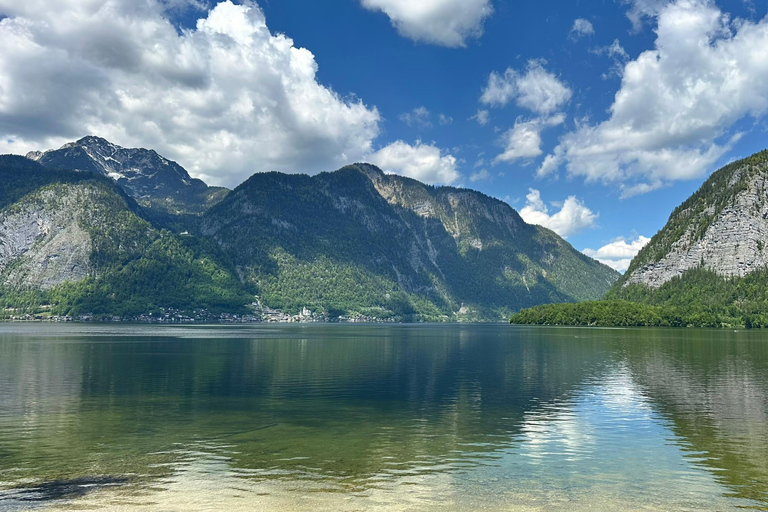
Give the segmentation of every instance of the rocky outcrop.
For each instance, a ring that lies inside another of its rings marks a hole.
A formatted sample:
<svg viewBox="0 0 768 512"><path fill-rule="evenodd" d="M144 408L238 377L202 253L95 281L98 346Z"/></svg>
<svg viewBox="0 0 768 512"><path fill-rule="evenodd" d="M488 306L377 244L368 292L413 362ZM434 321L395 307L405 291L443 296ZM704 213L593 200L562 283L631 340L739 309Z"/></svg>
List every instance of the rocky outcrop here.
<svg viewBox="0 0 768 512"><path fill-rule="evenodd" d="M656 288L692 269L702 267L723 276L732 277L743 277L752 272L768 265L768 202L765 197L768 186L768 164L755 166L744 166L732 171L730 176L720 177L713 175L713 179L720 179L725 186L714 195L703 194L695 201L689 200L686 206L673 214L668 225L653 240L649 249L656 249L673 229L669 225L685 223L685 228L677 238L669 242L668 250L657 260L635 262L624 281L623 285L640 284ZM713 188L709 182L701 189ZM637 257L641 258L651 251L647 251Z"/></svg>
<svg viewBox="0 0 768 512"><path fill-rule="evenodd" d="M77 282L94 272L90 259L92 248L91 236L77 221L90 194L89 186L61 185L44 189L26 198L0 213L0 273L6 286L15 288L26 287L37 289L49 289L64 282Z"/></svg>

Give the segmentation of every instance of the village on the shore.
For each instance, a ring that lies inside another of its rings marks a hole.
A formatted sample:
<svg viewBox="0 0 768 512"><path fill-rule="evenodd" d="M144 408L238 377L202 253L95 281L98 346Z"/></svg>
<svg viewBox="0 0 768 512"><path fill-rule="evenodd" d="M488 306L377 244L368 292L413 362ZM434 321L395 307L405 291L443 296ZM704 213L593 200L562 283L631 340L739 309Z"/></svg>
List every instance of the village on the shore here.
<svg viewBox="0 0 768 512"><path fill-rule="evenodd" d="M215 313L205 309L197 309L190 312L172 308L162 308L157 312L146 313L136 316L98 315L92 314L68 315L56 315L43 311L32 313L19 312L13 309L6 309L0 320L15 322L93 322L104 323L115 322L161 324L194 324L217 323L241 324L252 323L352 323L395 322L397 319L384 319L363 315L343 315L332 317L303 307L298 314L292 314L263 305L257 296L256 301L251 304L252 312L244 314L222 313Z"/></svg>

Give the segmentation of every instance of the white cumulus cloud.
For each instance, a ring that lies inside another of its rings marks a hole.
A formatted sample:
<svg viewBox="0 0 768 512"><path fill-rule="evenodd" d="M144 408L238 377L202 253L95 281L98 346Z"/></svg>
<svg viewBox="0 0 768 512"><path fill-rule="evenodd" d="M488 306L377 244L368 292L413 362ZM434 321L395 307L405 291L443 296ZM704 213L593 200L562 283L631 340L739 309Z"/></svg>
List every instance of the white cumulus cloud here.
<svg viewBox="0 0 768 512"><path fill-rule="evenodd" d="M0 12L7 17L0 22L0 152L22 153L28 150L52 148L89 133L102 136L124 146L150 147L184 165L193 174L212 183L233 186L256 171L317 172L364 159L379 133L379 112L353 97L344 97L316 80L318 65L310 50L296 47L288 36L270 33L262 10L252 1L237 6L228 0L217 4L192 29L180 31L166 19L164 8L184 2L117 0L0 0Z"/></svg>
<svg viewBox="0 0 768 512"><path fill-rule="evenodd" d="M362 6L368 9L385 13L390 19L392 24L402 36L418 41L449 47L464 47L468 39L482 36L484 20L492 14L493 10L490 0L361 0Z"/></svg>
<svg viewBox="0 0 768 512"><path fill-rule="evenodd" d="M673 3L636 2L642 12L658 10L655 48L644 52L624 65L621 86L610 109L610 118L598 124L583 122L572 132L562 138L559 145L539 169L538 175L551 174L564 164L570 176L583 176L586 180L619 183L624 197L653 190L675 180L685 180L702 176L727 151L740 135L731 131L735 123L748 116L758 119L764 116L768 107L768 17L759 21L733 20L708 0L679 0Z"/></svg>
<svg viewBox="0 0 768 512"><path fill-rule="evenodd" d="M636 239L627 241L624 237L617 238L596 250L586 248L581 252L605 264L622 273L626 271L632 260L638 253L650 240L650 238L640 235Z"/></svg>
<svg viewBox="0 0 768 512"><path fill-rule="evenodd" d="M591 35L595 33L594 26L589 20L581 18L577 18L574 22L571 32L572 37L577 37L575 38Z"/></svg>
<svg viewBox="0 0 768 512"><path fill-rule="evenodd" d="M430 184L442 184L447 185L453 183L461 177L457 169L457 159L449 154L443 154L440 148L417 141L415 145L411 145L401 140L399 140L382 148L370 156L368 160L387 172L405 176Z"/></svg>
<svg viewBox="0 0 768 512"><path fill-rule="evenodd" d="M487 169L483 168L471 174L469 178L471 182L475 182L489 180L491 176Z"/></svg>
<svg viewBox="0 0 768 512"><path fill-rule="evenodd" d="M431 113L425 106L420 106L413 109L412 111L404 113L399 116L400 120L409 126L424 129L432 126L431 119Z"/></svg>
<svg viewBox="0 0 768 512"><path fill-rule="evenodd" d="M630 9L627 13L627 17L631 22L635 31L640 31L642 28L644 19L657 16L662 9L673 0L622 0L622 3L630 5Z"/></svg>
<svg viewBox="0 0 768 512"><path fill-rule="evenodd" d="M546 118L538 118L527 121L519 121L501 137L501 143L506 149L494 159L494 163L505 162L512 162L519 159L532 158L536 157L542 154L541 143L542 145L541 133L545 128L563 124L565 117L561 114Z"/></svg>
<svg viewBox="0 0 768 512"><path fill-rule="evenodd" d="M539 190L529 188L529 193L526 197L526 203L519 213L526 223L540 225L552 230L564 238L580 232L584 229L594 227L599 215L594 213L581 201L574 196L569 196L562 204L559 211L550 214L549 209L543 201Z"/></svg>
<svg viewBox="0 0 768 512"><path fill-rule="evenodd" d="M495 72L491 72L486 86L482 93L480 101L485 104L496 107L503 107L513 100L521 107L541 115L546 115L558 110L572 98L572 92L569 87L559 80L557 76L545 69L540 61L530 61L524 73L508 67L502 76Z"/></svg>
<svg viewBox="0 0 768 512"><path fill-rule="evenodd" d="M481 126L485 126L490 120L490 115L488 110L478 109L477 113L469 118L469 120L476 120Z"/></svg>

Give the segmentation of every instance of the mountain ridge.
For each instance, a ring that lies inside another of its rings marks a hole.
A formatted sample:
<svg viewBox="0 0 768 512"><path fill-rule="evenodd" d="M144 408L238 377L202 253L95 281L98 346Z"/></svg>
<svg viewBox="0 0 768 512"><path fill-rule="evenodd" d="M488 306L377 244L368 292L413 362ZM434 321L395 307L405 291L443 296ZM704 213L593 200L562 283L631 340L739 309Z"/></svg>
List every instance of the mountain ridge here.
<svg viewBox="0 0 768 512"><path fill-rule="evenodd" d="M429 298L427 309L449 317L470 304L491 318L504 318L509 308L538 301L575 300L600 296L619 274L581 254L549 230L526 224L515 210L505 203L475 191L450 187L433 187L408 178L386 174L370 164L354 164L333 172L313 176L272 173L255 174L202 216L200 227L202 236L214 238L238 265L239 272L285 308L298 309L287 297L276 297L279 288L289 286L299 268L325 275L330 262L317 263L315 254L325 255L362 280L371 272L386 279L375 286L378 297L368 297L366 307L388 309L384 297L393 295L392 285L397 284L406 295L417 293ZM318 294L304 295L307 303L322 301ZM349 240L360 241L375 252L359 252L359 244ZM568 269L557 266L567 259ZM335 295L342 296L345 291L338 288ZM398 194L387 194L397 188Z"/></svg>
<svg viewBox="0 0 768 512"><path fill-rule="evenodd" d="M228 190L222 187L210 187L201 180L191 177L181 165L160 155L155 150L140 148L124 148L97 136L86 136L76 141L65 144L60 149L28 152L26 157L50 169L71 170L90 172L108 177L115 181L144 207L172 214L201 214L205 209L225 196Z"/></svg>
<svg viewBox="0 0 768 512"><path fill-rule="evenodd" d="M95 314L129 316L158 311L164 308L226 310L241 313L250 299L243 286L229 270L225 259L202 241L188 239L154 226L137 203L110 179L95 174L69 171L50 171L31 161L21 167L10 167L15 163L22 163L19 159L0 157L0 179L13 175L20 190L12 202L0 203L0 306L9 311L46 311L63 315Z"/></svg>
<svg viewBox="0 0 768 512"><path fill-rule="evenodd" d="M765 198L768 187L768 149L732 163L713 173L694 194L674 210L666 224L636 256L625 274L619 281L620 285L642 284L656 288L694 268L704 267L724 277L744 277L754 270L768 265L768 250L764 250L768 235L768 203Z"/></svg>

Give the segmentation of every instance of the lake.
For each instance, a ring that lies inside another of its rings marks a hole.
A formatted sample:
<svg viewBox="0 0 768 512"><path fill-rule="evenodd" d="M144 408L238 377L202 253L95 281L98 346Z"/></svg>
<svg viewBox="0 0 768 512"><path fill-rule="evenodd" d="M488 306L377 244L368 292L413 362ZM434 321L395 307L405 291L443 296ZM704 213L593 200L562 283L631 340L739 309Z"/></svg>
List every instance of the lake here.
<svg viewBox="0 0 768 512"><path fill-rule="evenodd" d="M535 328L504 325L328 325L164 326L45 324L0 324L0 510L237 511L343 511L711 510L768 509L768 333L750 331Z"/></svg>

